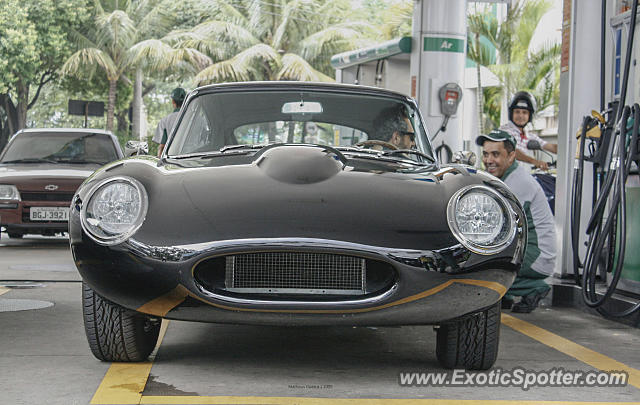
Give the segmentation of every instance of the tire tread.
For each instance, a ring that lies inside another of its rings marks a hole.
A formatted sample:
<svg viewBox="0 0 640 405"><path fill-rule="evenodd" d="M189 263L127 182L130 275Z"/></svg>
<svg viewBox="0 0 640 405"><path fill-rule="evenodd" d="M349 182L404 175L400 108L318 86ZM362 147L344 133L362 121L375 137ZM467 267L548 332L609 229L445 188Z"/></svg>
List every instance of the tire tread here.
<svg viewBox="0 0 640 405"><path fill-rule="evenodd" d="M106 300L83 282L83 314L86 336L93 355L100 360L105 361L132 362L146 360L154 348L159 334L159 323L150 323L149 318L123 308Z"/></svg>
<svg viewBox="0 0 640 405"><path fill-rule="evenodd" d="M459 368L479 370L485 370L493 366L496 360L499 346L500 318L501 313L500 302L480 312L468 315L462 318L442 324L438 330L437 335L436 355L441 365L447 368Z"/></svg>

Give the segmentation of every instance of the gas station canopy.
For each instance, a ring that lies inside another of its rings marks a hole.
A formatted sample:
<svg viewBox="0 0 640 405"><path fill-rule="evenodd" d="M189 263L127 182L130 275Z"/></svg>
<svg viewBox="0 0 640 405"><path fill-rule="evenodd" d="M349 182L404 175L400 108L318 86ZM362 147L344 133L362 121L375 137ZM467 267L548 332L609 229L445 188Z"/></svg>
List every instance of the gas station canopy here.
<svg viewBox="0 0 640 405"><path fill-rule="evenodd" d="M346 52L335 55L331 58L331 66L337 69L341 69L352 66L404 53L409 55L411 52L411 37L402 37L402 38L391 40L374 46L353 51Z"/></svg>

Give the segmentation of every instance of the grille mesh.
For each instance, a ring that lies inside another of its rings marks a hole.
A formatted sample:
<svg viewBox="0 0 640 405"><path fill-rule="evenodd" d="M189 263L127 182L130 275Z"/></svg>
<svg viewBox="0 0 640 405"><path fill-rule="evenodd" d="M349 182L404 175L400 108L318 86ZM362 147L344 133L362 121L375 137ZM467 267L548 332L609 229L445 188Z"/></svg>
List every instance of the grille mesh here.
<svg viewBox="0 0 640 405"><path fill-rule="evenodd" d="M365 260L361 258L334 254L295 252L266 252L226 256L225 279L226 289L230 291L264 293L295 293L318 294L364 294L365 286Z"/></svg>
<svg viewBox="0 0 640 405"><path fill-rule="evenodd" d="M39 192L21 192L21 197L23 201L51 201L68 202L70 203L73 197L74 193L60 192L45 192L47 193Z"/></svg>

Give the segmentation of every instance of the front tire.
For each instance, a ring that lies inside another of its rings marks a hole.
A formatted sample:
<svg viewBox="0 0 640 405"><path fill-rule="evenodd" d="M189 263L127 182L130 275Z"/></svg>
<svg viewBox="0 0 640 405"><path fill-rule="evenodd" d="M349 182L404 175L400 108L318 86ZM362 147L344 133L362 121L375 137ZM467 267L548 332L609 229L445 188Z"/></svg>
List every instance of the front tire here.
<svg viewBox="0 0 640 405"><path fill-rule="evenodd" d="M457 319L453 321L441 324L437 332L437 340L436 353L438 360L443 367L451 369L458 368L476 370L485 370L491 368L496 360L498 352L501 312L500 301L486 310Z"/></svg>
<svg viewBox="0 0 640 405"><path fill-rule="evenodd" d="M91 351L96 358L103 361L120 362L136 362L146 360L156 345L160 329L160 321L126 309L108 301L99 295L83 282L83 314L85 330Z"/></svg>

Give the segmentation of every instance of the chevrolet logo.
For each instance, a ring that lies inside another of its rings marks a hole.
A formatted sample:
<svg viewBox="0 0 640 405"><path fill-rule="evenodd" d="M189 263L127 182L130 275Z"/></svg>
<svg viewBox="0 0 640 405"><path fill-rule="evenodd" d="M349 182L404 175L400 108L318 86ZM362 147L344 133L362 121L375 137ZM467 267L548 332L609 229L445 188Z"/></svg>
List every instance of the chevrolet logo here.
<svg viewBox="0 0 640 405"><path fill-rule="evenodd" d="M59 187L56 185L52 184L44 186L46 187L43 188L48 191L54 191L58 189Z"/></svg>

